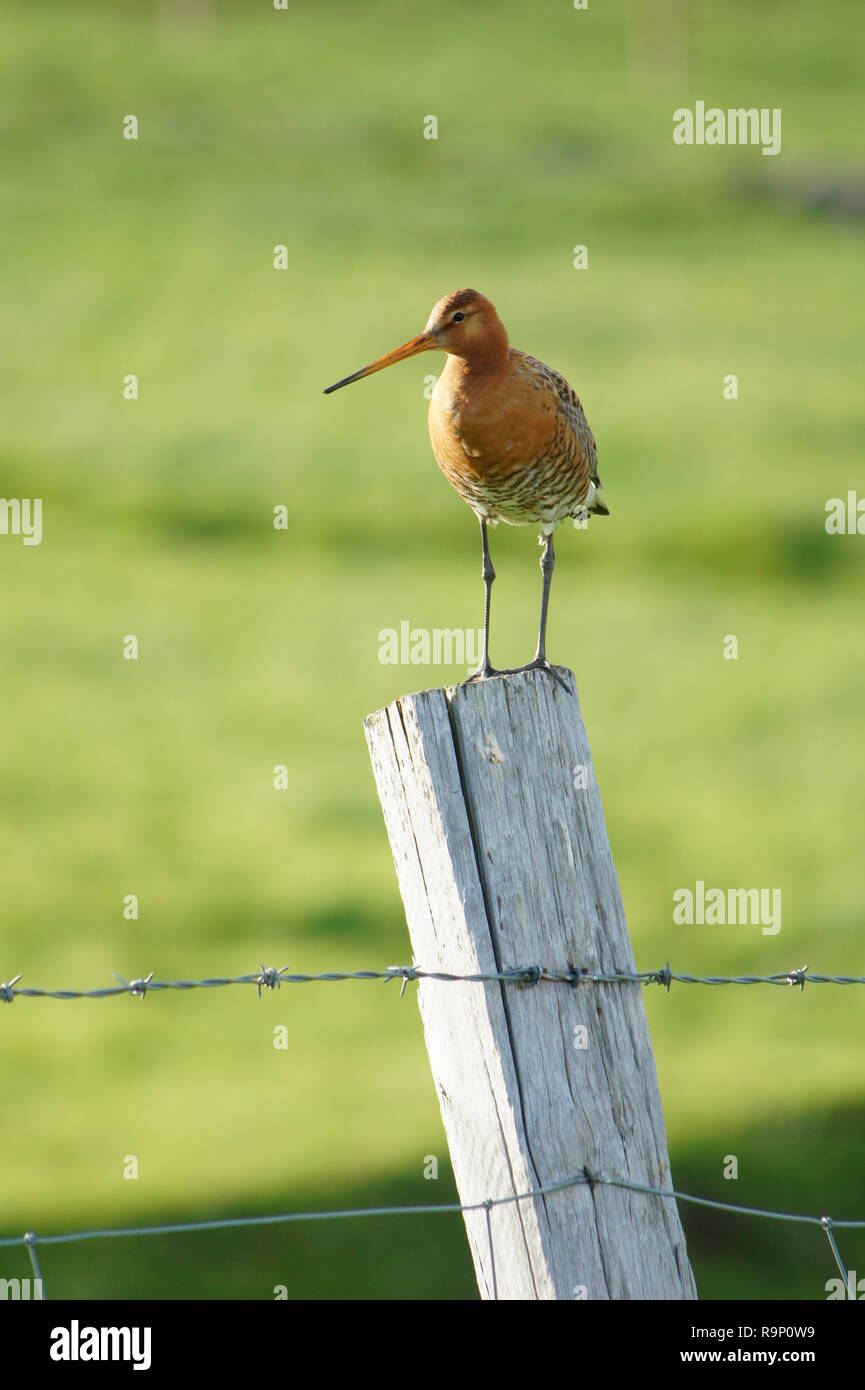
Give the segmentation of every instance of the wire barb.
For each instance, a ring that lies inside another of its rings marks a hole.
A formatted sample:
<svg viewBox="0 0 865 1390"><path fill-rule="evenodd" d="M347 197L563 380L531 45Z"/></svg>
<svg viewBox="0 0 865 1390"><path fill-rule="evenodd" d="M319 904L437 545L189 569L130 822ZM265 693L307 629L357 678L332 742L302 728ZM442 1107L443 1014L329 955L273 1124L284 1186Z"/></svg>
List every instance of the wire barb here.
<svg viewBox="0 0 865 1390"><path fill-rule="evenodd" d="M12 1004L15 994L15 985L21 980L22 975L18 974L10 981L0 983L0 1002L8 1003Z"/></svg>
<svg viewBox="0 0 865 1390"><path fill-rule="evenodd" d="M281 987L281 977L284 972L288 970L288 964L278 969L271 967L266 968L262 962L261 971L257 981L258 997L261 997L262 988L273 990Z"/></svg>
<svg viewBox="0 0 865 1390"><path fill-rule="evenodd" d="M665 987L667 992L670 992L672 977L670 963L668 959L664 968L656 972L657 983Z"/></svg>
<svg viewBox="0 0 865 1390"><path fill-rule="evenodd" d="M417 970L413 966L409 967L393 965L388 967L384 982L386 985L391 979L398 978L402 978L402 984L399 997L403 998L409 981L415 981L419 978Z"/></svg>
<svg viewBox="0 0 865 1390"><path fill-rule="evenodd" d="M124 987L124 992L129 992L132 996L140 998L142 1002L153 979L154 973L152 970L147 976L141 979L134 979L130 982L126 982L120 975L114 973L114 977Z"/></svg>

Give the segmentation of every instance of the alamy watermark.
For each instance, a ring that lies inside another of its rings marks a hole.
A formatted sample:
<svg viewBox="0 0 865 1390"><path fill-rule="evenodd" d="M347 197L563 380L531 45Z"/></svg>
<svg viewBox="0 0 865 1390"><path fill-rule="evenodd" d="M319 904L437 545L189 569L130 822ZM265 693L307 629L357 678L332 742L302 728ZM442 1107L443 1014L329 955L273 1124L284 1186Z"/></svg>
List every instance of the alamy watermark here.
<svg viewBox="0 0 865 1390"><path fill-rule="evenodd" d="M840 1278L832 1278L827 1281L824 1286L827 1296L827 1301L842 1300L861 1301L865 1300L865 1278L857 1278L856 1270L847 1272L846 1281Z"/></svg>
<svg viewBox="0 0 865 1390"><path fill-rule="evenodd" d="M44 1299L42 1279L10 1279L0 1278L0 1302L10 1301L40 1301Z"/></svg>
<svg viewBox="0 0 865 1390"><path fill-rule="evenodd" d="M762 145L762 156L774 156L781 152L781 108L706 108L703 101L697 100L693 113L689 108L679 108L673 112L673 141L678 145Z"/></svg>
<svg viewBox="0 0 865 1390"><path fill-rule="evenodd" d="M406 665L451 665L464 666L469 670L475 670L480 663L482 647L482 631L472 629L436 629L413 628L408 620L403 620L398 628L382 628L378 634L378 659L381 664Z"/></svg>
<svg viewBox="0 0 865 1390"><path fill-rule="evenodd" d="M74 1318L69 1326L59 1325L52 1329L49 1355L52 1360L58 1362L82 1361L87 1362L131 1362L134 1371L150 1369L151 1363L151 1349L152 1331L151 1327L127 1326L83 1326Z"/></svg>
<svg viewBox="0 0 865 1390"><path fill-rule="evenodd" d="M40 545L42 538L42 498L0 498L0 536L12 535L23 537L23 545Z"/></svg>
<svg viewBox="0 0 865 1390"><path fill-rule="evenodd" d="M828 535L865 535L865 498L859 499L854 490L849 490L846 499L838 498L829 498L825 505L826 516L825 528Z"/></svg>
<svg viewBox="0 0 865 1390"><path fill-rule="evenodd" d="M774 935L781 931L781 889L706 888L703 880L697 880L694 890L687 888L676 889L673 894L673 920L675 924L700 925L761 925L763 935Z"/></svg>

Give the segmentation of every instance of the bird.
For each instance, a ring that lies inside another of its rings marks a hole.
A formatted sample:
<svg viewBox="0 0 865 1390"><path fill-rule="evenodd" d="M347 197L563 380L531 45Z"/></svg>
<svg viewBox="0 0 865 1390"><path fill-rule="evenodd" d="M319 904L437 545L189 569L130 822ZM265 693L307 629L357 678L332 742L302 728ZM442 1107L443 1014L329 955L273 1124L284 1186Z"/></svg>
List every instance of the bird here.
<svg viewBox="0 0 865 1390"><path fill-rule="evenodd" d="M446 351L448 359L431 395L428 422L432 452L445 478L474 512L481 529L484 620L481 662L467 682L536 669L548 672L565 690L569 689L546 658L546 633L551 583L555 562L553 535L559 523L569 518L583 526L589 516L609 516L598 471L596 443L577 394L562 375L536 358L510 346L507 331L491 301L473 288L462 288L436 301L423 332L324 390L325 395L425 351ZM523 667L496 669L490 661L490 605L495 571L490 555L488 529L501 522L514 525L538 524L542 578L541 605L536 656Z"/></svg>

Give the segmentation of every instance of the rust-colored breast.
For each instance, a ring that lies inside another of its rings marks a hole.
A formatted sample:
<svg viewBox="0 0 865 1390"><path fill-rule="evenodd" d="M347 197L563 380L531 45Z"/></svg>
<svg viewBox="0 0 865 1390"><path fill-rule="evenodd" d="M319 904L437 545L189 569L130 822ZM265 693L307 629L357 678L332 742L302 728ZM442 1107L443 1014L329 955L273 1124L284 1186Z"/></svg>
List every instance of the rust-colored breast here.
<svg viewBox="0 0 865 1390"><path fill-rule="evenodd" d="M469 375L451 358L434 390L429 413L429 430L434 455L447 480L480 517L514 524L554 522L579 511L585 501L591 480L597 477L596 445L576 393L560 375L528 355L511 349L506 372Z"/></svg>

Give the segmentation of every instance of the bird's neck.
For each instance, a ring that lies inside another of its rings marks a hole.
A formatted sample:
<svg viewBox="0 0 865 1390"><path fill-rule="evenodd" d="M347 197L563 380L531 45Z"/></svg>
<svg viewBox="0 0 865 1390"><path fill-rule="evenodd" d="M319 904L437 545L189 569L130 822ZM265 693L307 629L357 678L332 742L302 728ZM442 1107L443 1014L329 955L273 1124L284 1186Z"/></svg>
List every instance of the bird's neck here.
<svg viewBox="0 0 865 1390"><path fill-rule="evenodd" d="M480 377L501 374L506 371L509 361L509 340L504 326L499 322L489 327L480 342L467 344L465 350L459 356L449 353L445 370L451 380L455 383Z"/></svg>

